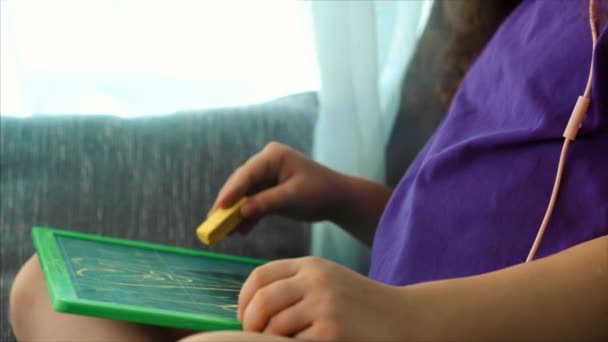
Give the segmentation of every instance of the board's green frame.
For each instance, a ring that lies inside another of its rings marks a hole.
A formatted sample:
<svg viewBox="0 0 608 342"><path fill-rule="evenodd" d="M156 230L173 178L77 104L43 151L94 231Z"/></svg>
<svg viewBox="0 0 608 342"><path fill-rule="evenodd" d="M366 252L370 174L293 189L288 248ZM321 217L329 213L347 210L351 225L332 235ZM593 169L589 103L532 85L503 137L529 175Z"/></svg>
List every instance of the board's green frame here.
<svg viewBox="0 0 608 342"><path fill-rule="evenodd" d="M255 266L263 265L266 261L257 259L195 250L145 242L89 234L46 227L37 226L32 228L32 236L54 309L59 312L78 314L148 324L203 331L222 330L239 330L243 328L239 320L231 318L197 314L111 303L84 299L78 297L74 288L62 253L56 239L59 236L120 245L131 247L185 255L237 262Z"/></svg>

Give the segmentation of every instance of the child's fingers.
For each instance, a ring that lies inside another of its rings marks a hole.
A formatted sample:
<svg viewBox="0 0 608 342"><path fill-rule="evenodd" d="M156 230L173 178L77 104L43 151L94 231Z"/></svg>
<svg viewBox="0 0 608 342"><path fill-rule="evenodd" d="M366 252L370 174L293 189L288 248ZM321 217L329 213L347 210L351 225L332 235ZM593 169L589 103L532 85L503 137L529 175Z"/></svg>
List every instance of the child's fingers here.
<svg viewBox="0 0 608 342"><path fill-rule="evenodd" d="M259 218L255 218L251 219L245 219L230 232L229 235L231 235L238 232L240 234L244 235L250 232L255 226L259 222Z"/></svg>
<svg viewBox="0 0 608 342"><path fill-rule="evenodd" d="M243 328L247 331L255 331L259 332L263 331L268 323L275 315L288 308L302 299L305 291L302 287L302 282L297 280L293 278L282 279L274 282L258 290L249 303L243 314Z"/></svg>
<svg viewBox="0 0 608 342"><path fill-rule="evenodd" d="M240 198L248 194L248 192L259 184L263 183L268 180L276 178L276 172L270 158L262 153L258 153L251 158L242 166L237 169L228 179L219 192L213 208L221 207L225 208L230 206Z"/></svg>
<svg viewBox="0 0 608 342"><path fill-rule="evenodd" d="M280 211L283 208L288 207L293 200L295 191L293 189L293 185L288 182L269 188L253 196L249 197L247 201L240 210L244 218L252 218L259 217Z"/></svg>
<svg viewBox="0 0 608 342"><path fill-rule="evenodd" d="M274 315L267 324L263 332L265 334L284 336L293 336L301 332L305 329L310 326L315 314L314 310L311 306L309 301L305 298Z"/></svg>
<svg viewBox="0 0 608 342"><path fill-rule="evenodd" d="M310 326L299 332L292 337L296 339L296 340L311 341L318 340L320 335L321 336L325 336L327 335L326 331L323 331L322 326L322 325L318 324L313 324Z"/></svg>
<svg viewBox="0 0 608 342"><path fill-rule="evenodd" d="M243 320L243 314L252 298L258 290L271 283L278 280L291 277L297 273L299 266L297 262L293 259L283 259L274 261L273 261L258 267L251 273L243 285L240 292L238 302L238 309L237 316L239 320Z"/></svg>
<svg viewBox="0 0 608 342"><path fill-rule="evenodd" d="M242 170L243 166L234 171L229 177L220 190L213 205L208 214L208 216L212 214L215 209L220 208L227 208L234 204L239 198L245 196L245 190L240 190L244 186L236 187L236 184L243 183L238 181L238 177L241 177Z"/></svg>
<svg viewBox="0 0 608 342"><path fill-rule="evenodd" d="M246 222L248 223L239 229L239 234L245 235L249 233L257 224L259 222L259 218L257 218L253 219Z"/></svg>

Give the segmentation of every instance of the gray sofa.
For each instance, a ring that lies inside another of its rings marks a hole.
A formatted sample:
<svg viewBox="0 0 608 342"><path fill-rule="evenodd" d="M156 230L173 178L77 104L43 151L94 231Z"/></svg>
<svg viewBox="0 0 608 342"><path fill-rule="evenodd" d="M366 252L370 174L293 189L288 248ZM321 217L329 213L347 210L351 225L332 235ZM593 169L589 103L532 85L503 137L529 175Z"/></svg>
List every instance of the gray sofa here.
<svg viewBox="0 0 608 342"><path fill-rule="evenodd" d="M12 340L8 317L8 306L10 286L19 267L34 251L30 233L32 225L41 225L141 240L267 259L291 257L306 255L309 249L309 231L304 224L274 217L263 221L248 235L236 235L209 249L197 241L194 230L204 218L220 187L233 170L270 141L274 140L286 143L306 153L310 152L313 128L318 106L315 93L304 93L253 106L175 113L171 115L126 119L110 116L38 116L26 118L0 117L0 282L1 298L0 341Z"/></svg>

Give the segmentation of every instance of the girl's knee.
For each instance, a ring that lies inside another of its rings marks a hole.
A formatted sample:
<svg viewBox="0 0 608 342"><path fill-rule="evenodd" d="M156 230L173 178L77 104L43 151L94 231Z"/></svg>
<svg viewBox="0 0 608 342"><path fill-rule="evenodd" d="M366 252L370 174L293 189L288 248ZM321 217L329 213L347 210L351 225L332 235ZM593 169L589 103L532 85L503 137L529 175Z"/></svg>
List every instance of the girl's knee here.
<svg viewBox="0 0 608 342"><path fill-rule="evenodd" d="M22 267L17 274L12 286L10 294L10 319L13 331L17 338L24 338L23 334L30 329L27 328L29 322L28 317L30 317L33 311L38 309L42 305L51 305L43 300L47 296L46 287L37 256L33 255Z"/></svg>
<svg viewBox="0 0 608 342"><path fill-rule="evenodd" d="M220 341L233 342L243 341L252 342L289 342L294 340L292 339L279 336L266 335L259 333L236 331L219 331L221 332L202 333L190 336L184 339L180 340L180 342L197 342L212 341L216 342Z"/></svg>
<svg viewBox="0 0 608 342"><path fill-rule="evenodd" d="M195 332L191 331L157 327L91 317L59 313L54 311L41 268L37 256L33 255L22 267L15 278L10 295L10 319L14 335L20 340L58 340L65 341L70 340L79 341L90 340L131 341L176 340Z"/></svg>

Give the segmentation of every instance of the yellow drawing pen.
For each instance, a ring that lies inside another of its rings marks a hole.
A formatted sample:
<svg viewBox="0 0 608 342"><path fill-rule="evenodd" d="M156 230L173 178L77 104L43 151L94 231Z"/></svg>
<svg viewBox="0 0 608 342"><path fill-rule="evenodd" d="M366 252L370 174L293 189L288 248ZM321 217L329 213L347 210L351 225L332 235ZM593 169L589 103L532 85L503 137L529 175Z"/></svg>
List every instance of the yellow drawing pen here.
<svg viewBox="0 0 608 342"><path fill-rule="evenodd" d="M240 212L240 210L246 201L246 197L243 197L231 207L226 209L220 208L214 210L208 218L197 228L196 233L200 241L207 245L213 245L221 240L241 222L243 218Z"/></svg>

